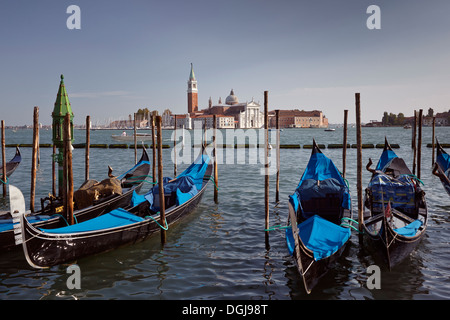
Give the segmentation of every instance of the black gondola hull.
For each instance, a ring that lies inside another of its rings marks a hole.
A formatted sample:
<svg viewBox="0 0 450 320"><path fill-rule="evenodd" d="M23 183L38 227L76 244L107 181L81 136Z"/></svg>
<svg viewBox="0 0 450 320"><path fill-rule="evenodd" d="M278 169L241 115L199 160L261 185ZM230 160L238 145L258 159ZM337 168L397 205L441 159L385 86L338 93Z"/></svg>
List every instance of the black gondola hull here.
<svg viewBox="0 0 450 320"><path fill-rule="evenodd" d="M405 237L396 233L389 225L386 229L385 225L379 234L373 235L364 225L364 244L365 248L377 255L387 266L391 270L408 257L414 250L420 242L425 234L425 229L424 229L414 237ZM387 235L385 231L387 228Z"/></svg>
<svg viewBox="0 0 450 320"><path fill-rule="evenodd" d="M23 247L26 258L30 265L37 268L46 268L62 264L70 263L85 257L110 251L120 247L140 242L153 235L160 232L162 223L158 216L154 219L148 219L125 226L121 227L88 232L77 233L68 235L44 233L30 225L22 216ZM171 225L195 210L200 202L209 180L204 178L202 189L192 198L185 203L172 209L167 210L166 215L167 225ZM204 176L212 174L212 165L209 165ZM137 206L129 211L137 210Z"/></svg>
<svg viewBox="0 0 450 320"><path fill-rule="evenodd" d="M74 213L75 220L79 223L99 216L118 208L128 208L130 204L133 195L133 191L139 192L143 185L143 181L128 188L121 194L80 210L75 210ZM14 230L11 229L0 232L0 252L15 250L21 248L15 244ZM61 215L56 215L47 220L34 223L32 224L37 228L52 229L62 227L66 225L66 222ZM150 170L150 165L145 163L138 175L141 176L147 176ZM140 161L149 161L148 155L145 149L143 149L143 153ZM41 211L37 211L34 215L38 216L47 214Z"/></svg>

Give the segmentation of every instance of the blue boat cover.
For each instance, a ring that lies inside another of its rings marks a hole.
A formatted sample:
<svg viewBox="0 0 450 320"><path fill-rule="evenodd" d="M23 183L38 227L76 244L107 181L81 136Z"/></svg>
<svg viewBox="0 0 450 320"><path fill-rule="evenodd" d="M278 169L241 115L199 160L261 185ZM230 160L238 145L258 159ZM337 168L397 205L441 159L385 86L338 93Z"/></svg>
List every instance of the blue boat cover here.
<svg viewBox="0 0 450 320"><path fill-rule="evenodd" d="M376 167L375 170L383 170L383 168L395 158L397 157L396 153L394 151L387 149L388 150L383 150L383 151L378 162Z"/></svg>
<svg viewBox="0 0 450 320"><path fill-rule="evenodd" d="M300 237L304 245L313 252L315 261L317 261L330 256L339 250L348 240L351 234L351 230L337 225L324 219L317 215L314 216L306 220L298 225ZM286 229L286 237L289 253L293 255L295 244L291 227L290 229Z"/></svg>
<svg viewBox="0 0 450 320"><path fill-rule="evenodd" d="M64 227L52 229L39 229L42 231L48 233L59 234L63 234L84 232L100 230L129 225L134 223L139 222L145 219L132 214L123 209L119 208L98 217L76 224Z"/></svg>
<svg viewBox="0 0 450 320"><path fill-rule="evenodd" d="M422 226L423 222L419 220L416 220L402 228L394 229L394 231L401 235L408 237L414 237L421 226Z"/></svg>
<svg viewBox="0 0 450 320"><path fill-rule="evenodd" d="M11 219L8 219L0 220L0 232L10 230L12 230L14 225L12 217ZM27 220L31 223L35 223L48 220L52 217L48 215L36 215L34 216L27 216Z"/></svg>
<svg viewBox="0 0 450 320"><path fill-rule="evenodd" d="M446 153L440 153L437 158L436 160L437 162L443 170L446 176L450 178L450 155Z"/></svg>
<svg viewBox="0 0 450 320"><path fill-rule="evenodd" d="M309 214L303 211L301 204L301 201L313 198L325 198L328 194L336 195L342 201L341 204L344 209L351 209L351 199L348 188L338 169L337 169L332 161L322 153L313 153L311 157L294 194L289 196L289 200L296 212L300 208L305 218L309 218ZM318 185L317 181L321 181Z"/></svg>
<svg viewBox="0 0 450 320"><path fill-rule="evenodd" d="M183 204L197 194L201 189L203 184L203 180L210 158L208 155L201 155L185 170L174 180L168 177L164 177L163 180L164 194L167 195L175 194L176 198L176 206ZM144 195L139 195L134 192L131 205L134 206L146 200L150 203L150 208L154 211L159 211L159 185L157 184Z"/></svg>
<svg viewBox="0 0 450 320"><path fill-rule="evenodd" d="M387 175L381 173L374 176L371 180L368 187L372 190L373 200L373 208L380 210L390 201L393 208L411 209L415 209L415 188L410 176L402 175L395 179Z"/></svg>

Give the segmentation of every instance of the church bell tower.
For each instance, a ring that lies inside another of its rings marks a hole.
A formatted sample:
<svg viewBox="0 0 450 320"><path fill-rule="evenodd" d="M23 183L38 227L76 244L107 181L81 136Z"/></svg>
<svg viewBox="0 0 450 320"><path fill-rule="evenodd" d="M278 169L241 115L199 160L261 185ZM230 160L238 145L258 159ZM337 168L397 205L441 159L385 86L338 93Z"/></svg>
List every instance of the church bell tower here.
<svg viewBox="0 0 450 320"><path fill-rule="evenodd" d="M189 78L188 83L188 91L187 89L188 97L188 113L190 113L198 111L198 94L197 81L195 78L195 76L192 63L191 64L191 69Z"/></svg>

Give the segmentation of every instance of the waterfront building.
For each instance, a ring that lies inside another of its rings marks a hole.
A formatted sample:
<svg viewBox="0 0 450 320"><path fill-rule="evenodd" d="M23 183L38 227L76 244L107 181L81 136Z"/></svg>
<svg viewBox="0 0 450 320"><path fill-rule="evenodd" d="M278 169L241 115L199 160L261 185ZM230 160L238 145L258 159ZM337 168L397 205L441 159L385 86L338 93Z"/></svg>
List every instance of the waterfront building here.
<svg viewBox="0 0 450 320"><path fill-rule="evenodd" d="M280 128L327 128L329 124L328 125L328 120L323 113L323 112L318 110L308 111L295 109L291 110L279 110L279 124ZM269 111L269 127L276 127L276 115L275 111Z"/></svg>

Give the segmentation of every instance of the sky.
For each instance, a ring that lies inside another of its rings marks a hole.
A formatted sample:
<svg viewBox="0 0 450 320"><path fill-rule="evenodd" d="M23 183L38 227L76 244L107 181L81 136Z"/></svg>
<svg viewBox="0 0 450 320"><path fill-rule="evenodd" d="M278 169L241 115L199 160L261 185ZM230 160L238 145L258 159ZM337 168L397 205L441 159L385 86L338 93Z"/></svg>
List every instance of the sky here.
<svg viewBox="0 0 450 320"><path fill-rule="evenodd" d="M94 0L2 0L0 12L0 118L7 125L33 124L33 106L39 106L40 123L51 124L51 116L62 73L77 124L83 124L88 114L93 123L104 124L111 120L125 119L140 108L162 111L168 109L177 114L187 113L187 83L192 62L198 83L199 109L207 108L209 97L217 104L219 98L225 99L232 89L241 102L254 99L263 105L264 91L268 91L269 110L281 109L322 110L331 123L342 123L345 109L349 110L349 123L355 122L355 93L361 93L361 121L381 120L385 111L412 117L414 110L432 108L436 113L450 110L450 0L417 1L413 0L271 0L179 0ZM373 17L366 9L372 4L380 8L380 29L369 29L366 22ZM66 12L70 4L80 7L80 29L69 29L66 22L72 18L72 12Z"/></svg>

